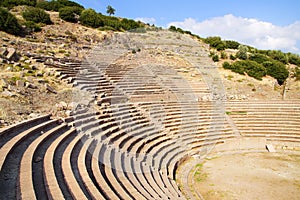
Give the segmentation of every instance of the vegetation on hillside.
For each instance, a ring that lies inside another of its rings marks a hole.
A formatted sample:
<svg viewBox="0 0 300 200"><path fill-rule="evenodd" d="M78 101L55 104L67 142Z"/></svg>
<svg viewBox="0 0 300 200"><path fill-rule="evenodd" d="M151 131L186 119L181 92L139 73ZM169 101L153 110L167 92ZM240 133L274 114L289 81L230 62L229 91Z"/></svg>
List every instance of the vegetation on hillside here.
<svg viewBox="0 0 300 200"><path fill-rule="evenodd" d="M289 72L286 65L288 64L292 64L300 66L300 56L295 54L289 53L284 53L279 50L259 50L250 46L244 45L234 41L223 41L218 35L213 37L204 38L204 42L210 45L211 48L217 50L211 52L210 56L214 62L220 62L220 55L222 59L227 59L228 55L223 51L226 49L233 49L237 50L235 54L233 53L229 54L230 63L227 61L223 63L223 68L228 69L234 72L245 75L246 74L259 80L261 80L265 75L269 75L273 77L277 80L278 84L282 85L289 76Z"/></svg>
<svg viewBox="0 0 300 200"><path fill-rule="evenodd" d="M99 13L92 9L86 9L81 5L75 2L67 0L50 0L52 1L41 0L37 2L36 0L1 0L0 5L1 10L0 25L0 30L11 34L18 35L25 33L26 34L30 34L31 32L40 31L43 24L52 24L50 16L46 11L54 11L59 12L59 17L67 22L78 23L82 24L82 25L94 28L98 28L102 30L125 31L136 29L144 27L144 24L130 19L113 17L115 10L112 6L107 6L107 12L110 16L103 15ZM9 9L20 5L24 5L25 9L22 13L24 20L18 21L16 17L9 12ZM22 30L22 26L24 27Z"/></svg>
<svg viewBox="0 0 300 200"><path fill-rule="evenodd" d="M0 3L0 7L7 7L9 9L14 8L12 7L20 5L35 6L36 4L36 0L1 0Z"/></svg>
<svg viewBox="0 0 300 200"><path fill-rule="evenodd" d="M22 29L21 26L15 16L8 11L7 9L0 7L0 31L4 31L11 34L18 35L19 35Z"/></svg>
<svg viewBox="0 0 300 200"><path fill-rule="evenodd" d="M27 21L31 21L35 23L52 24L50 17L51 16L42 9L33 7L27 7L25 11L22 14L23 18Z"/></svg>

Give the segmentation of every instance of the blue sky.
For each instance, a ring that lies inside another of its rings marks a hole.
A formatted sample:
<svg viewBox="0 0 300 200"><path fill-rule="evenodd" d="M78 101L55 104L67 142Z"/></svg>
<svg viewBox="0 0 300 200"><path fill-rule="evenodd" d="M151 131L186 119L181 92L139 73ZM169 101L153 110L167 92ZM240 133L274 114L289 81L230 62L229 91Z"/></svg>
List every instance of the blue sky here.
<svg viewBox="0 0 300 200"><path fill-rule="evenodd" d="M234 40L263 49L279 49L286 52L289 51L296 53L300 53L300 0L253 0L249 1L237 0L204 0L206 1L198 0L73 0L88 8L92 8L104 14L106 11L106 6L110 5L116 9L116 16L136 19L163 27L167 27L173 25L189 30L203 37L218 35L225 39L230 39Z"/></svg>

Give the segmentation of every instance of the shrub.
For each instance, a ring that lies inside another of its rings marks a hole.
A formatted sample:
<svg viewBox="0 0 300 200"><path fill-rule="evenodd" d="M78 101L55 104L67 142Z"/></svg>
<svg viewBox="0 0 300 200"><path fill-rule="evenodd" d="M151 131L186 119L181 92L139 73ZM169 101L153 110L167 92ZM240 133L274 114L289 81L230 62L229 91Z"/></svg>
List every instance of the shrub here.
<svg viewBox="0 0 300 200"><path fill-rule="evenodd" d="M267 70L267 74L273 77L277 80L278 84L282 85L285 81L289 75L289 73L284 64L278 61L276 61L274 60L273 62L269 61L263 63L263 65L266 69Z"/></svg>
<svg viewBox="0 0 300 200"><path fill-rule="evenodd" d="M0 2L0 6L9 8L9 9L15 6L22 5L35 6L36 4L36 0L1 0Z"/></svg>
<svg viewBox="0 0 300 200"><path fill-rule="evenodd" d="M296 81L299 81L300 79L300 68L298 67L296 67L294 73L294 75L296 79Z"/></svg>
<svg viewBox="0 0 300 200"><path fill-rule="evenodd" d="M69 22L73 22L73 23L77 22L80 15L83 9L79 7L70 7L69 6L59 9L59 17L64 20Z"/></svg>
<svg viewBox="0 0 300 200"><path fill-rule="evenodd" d="M230 63L226 62L223 63L223 68L226 69L231 69L231 67Z"/></svg>
<svg viewBox="0 0 300 200"><path fill-rule="evenodd" d="M300 56L298 55L289 53L288 56L288 60L290 64L294 64L298 66L300 66Z"/></svg>
<svg viewBox="0 0 300 200"><path fill-rule="evenodd" d="M37 7L50 11L59 11L59 9L66 7L78 7L82 9L84 9L84 7L77 3L72 1L64 0L54 0L50 1L41 1L37 3L36 7Z"/></svg>
<svg viewBox="0 0 300 200"><path fill-rule="evenodd" d="M39 8L32 7L28 7L22 14L23 18L27 21L31 21L37 23L52 24L52 22L50 18L50 15L43 10Z"/></svg>
<svg viewBox="0 0 300 200"><path fill-rule="evenodd" d="M269 58L265 55L257 53L253 54L252 53L249 57L249 60L251 60L261 64L265 62L270 61L270 58Z"/></svg>
<svg viewBox="0 0 300 200"><path fill-rule="evenodd" d="M216 54L212 56L212 60L215 62L218 62L219 60L219 56Z"/></svg>
<svg viewBox="0 0 300 200"><path fill-rule="evenodd" d="M131 30L143 27L143 25L142 24L131 19L125 19L127 18L121 20L121 27L125 30Z"/></svg>
<svg viewBox="0 0 300 200"><path fill-rule="evenodd" d="M221 59L227 59L228 57L226 53L227 52L221 51Z"/></svg>
<svg viewBox="0 0 300 200"><path fill-rule="evenodd" d="M234 72L244 75L246 73L250 76L259 80L263 79L261 78L266 75L267 71L264 66L254 61L244 60L240 61L237 61L230 65L228 62L224 62L223 64L223 68L225 69L229 69Z"/></svg>
<svg viewBox="0 0 300 200"><path fill-rule="evenodd" d="M230 54L230 59L232 60L236 60L236 57L234 55Z"/></svg>
<svg viewBox="0 0 300 200"><path fill-rule="evenodd" d="M83 25L95 28L97 28L104 25L104 24L101 18L100 14L96 13L96 11L92 9L87 9L82 11L79 19L81 24L83 24Z"/></svg>
<svg viewBox="0 0 300 200"><path fill-rule="evenodd" d="M25 21L23 25L26 27L26 31L27 33L38 32L42 30L39 24L34 23L36 22L29 21Z"/></svg>
<svg viewBox="0 0 300 200"><path fill-rule="evenodd" d="M8 11L7 9L3 8L0 7L0 30L6 32L10 34L19 35L21 34L22 30L21 26L18 22L15 16Z"/></svg>
<svg viewBox="0 0 300 200"><path fill-rule="evenodd" d="M178 29L174 26L170 26L169 29L171 31L176 32L177 30Z"/></svg>
<svg viewBox="0 0 300 200"><path fill-rule="evenodd" d="M236 57L240 59L245 60L249 57L247 56L248 48L248 47L244 45L241 45L237 48L239 49L236 55Z"/></svg>
<svg viewBox="0 0 300 200"><path fill-rule="evenodd" d="M279 50L270 50L272 51L268 51L268 56L274 59L275 60L279 61L285 64L289 63L288 62L288 58L287 55L282 52Z"/></svg>
<svg viewBox="0 0 300 200"><path fill-rule="evenodd" d="M222 41L220 37L216 36L212 37L209 37L205 39L204 38L204 42L210 45L210 47L217 49L218 51L225 50L226 47L225 42Z"/></svg>
<svg viewBox="0 0 300 200"><path fill-rule="evenodd" d="M227 49L238 49L238 48L240 44L241 43L239 43L235 41L227 40L226 42L225 40L225 45Z"/></svg>

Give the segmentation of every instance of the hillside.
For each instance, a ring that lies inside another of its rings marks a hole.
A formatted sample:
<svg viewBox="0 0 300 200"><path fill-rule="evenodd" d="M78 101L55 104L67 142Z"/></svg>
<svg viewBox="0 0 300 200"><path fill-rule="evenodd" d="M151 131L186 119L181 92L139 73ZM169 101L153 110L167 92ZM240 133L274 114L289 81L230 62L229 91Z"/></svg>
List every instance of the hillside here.
<svg viewBox="0 0 300 200"><path fill-rule="evenodd" d="M75 23L71 23L60 19L57 12L49 12L53 24L44 26L40 32L35 32L25 37L14 36L0 31L2 42L2 57L5 58L5 52L9 50L18 55L14 62L14 57L1 60L1 71L0 75L1 81L1 103L3 106L0 113L1 126L11 124L41 114L51 112L59 116L64 114L57 114L57 107L60 107L59 103L62 102L72 103L71 95L73 91L72 84L65 80L61 80L59 74L47 64L53 62L53 59L63 59L79 62L83 61L86 56L106 38L112 37L115 34L111 31L102 31ZM216 64L226 91L227 99L234 100L261 99L282 99L283 86L276 84L276 80L270 76L264 77L262 81L257 80L251 77L238 74L222 68L223 59ZM157 44L157 48L150 51L142 51L139 55L140 63L152 63L152 55L155 55L155 59L162 64L167 63L172 63L172 65L185 65L190 61L185 58L182 59L180 55L165 53L160 52L163 45L164 44ZM287 83L286 99L300 99L300 83L294 79L290 78ZM202 51L207 55L211 50L208 45L204 44L199 38L179 33L174 39L174 43L178 42L182 43L181 37L190 37L195 43L199 43L202 47ZM197 81L197 73L191 69L185 69L182 74L186 78ZM202 65L213 64L211 60L204 57L202 60ZM19 14L22 7L14 9L18 18L22 18ZM127 61L121 59L116 62L126 64ZM171 36L161 35L167 40ZM54 91L49 90L46 86L50 86ZM133 53L129 51L129 56ZM143 41L137 41L138 44Z"/></svg>
<svg viewBox="0 0 300 200"><path fill-rule="evenodd" d="M48 11L34 9L29 12L24 5L10 9L20 26L4 27L6 32L0 32L0 166L0 199L7 199L154 199L229 199L286 197L285 191L291 191L288 198L296 200L299 195L299 183L300 105L298 56L277 51L263 51L214 37L205 39L175 27L166 30L131 20L106 16L93 10L67 6L70 2L66 0L57 0L48 8L50 2L44 2ZM23 11L32 19L36 19L35 13L40 13L45 23L26 21ZM71 11L70 22L61 19L61 10L56 5L63 6L65 14ZM277 151L275 158L269 156ZM227 157L223 154L234 154ZM8 15L7 19L15 19Z"/></svg>

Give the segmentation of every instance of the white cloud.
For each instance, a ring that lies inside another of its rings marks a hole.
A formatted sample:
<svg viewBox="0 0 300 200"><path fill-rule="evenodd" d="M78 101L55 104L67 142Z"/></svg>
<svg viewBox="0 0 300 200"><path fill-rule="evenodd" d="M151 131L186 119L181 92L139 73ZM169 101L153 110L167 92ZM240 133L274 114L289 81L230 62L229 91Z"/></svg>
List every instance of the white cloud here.
<svg viewBox="0 0 300 200"><path fill-rule="evenodd" d="M188 18L181 22L172 22L168 24L168 26L173 25L190 31L203 37L214 36L220 36L224 39L229 40L234 40L246 44L253 46L260 49L279 49L283 51L290 51L296 53L300 52L299 46L296 45L300 43L300 20L294 23L287 26L276 26L271 23L257 20L258 19L237 17L231 14L230 14L219 17L216 17L211 19L200 22L192 18Z"/></svg>
<svg viewBox="0 0 300 200"><path fill-rule="evenodd" d="M145 23L154 24L156 21L156 19L154 18L140 17L135 19L136 21L140 21Z"/></svg>

